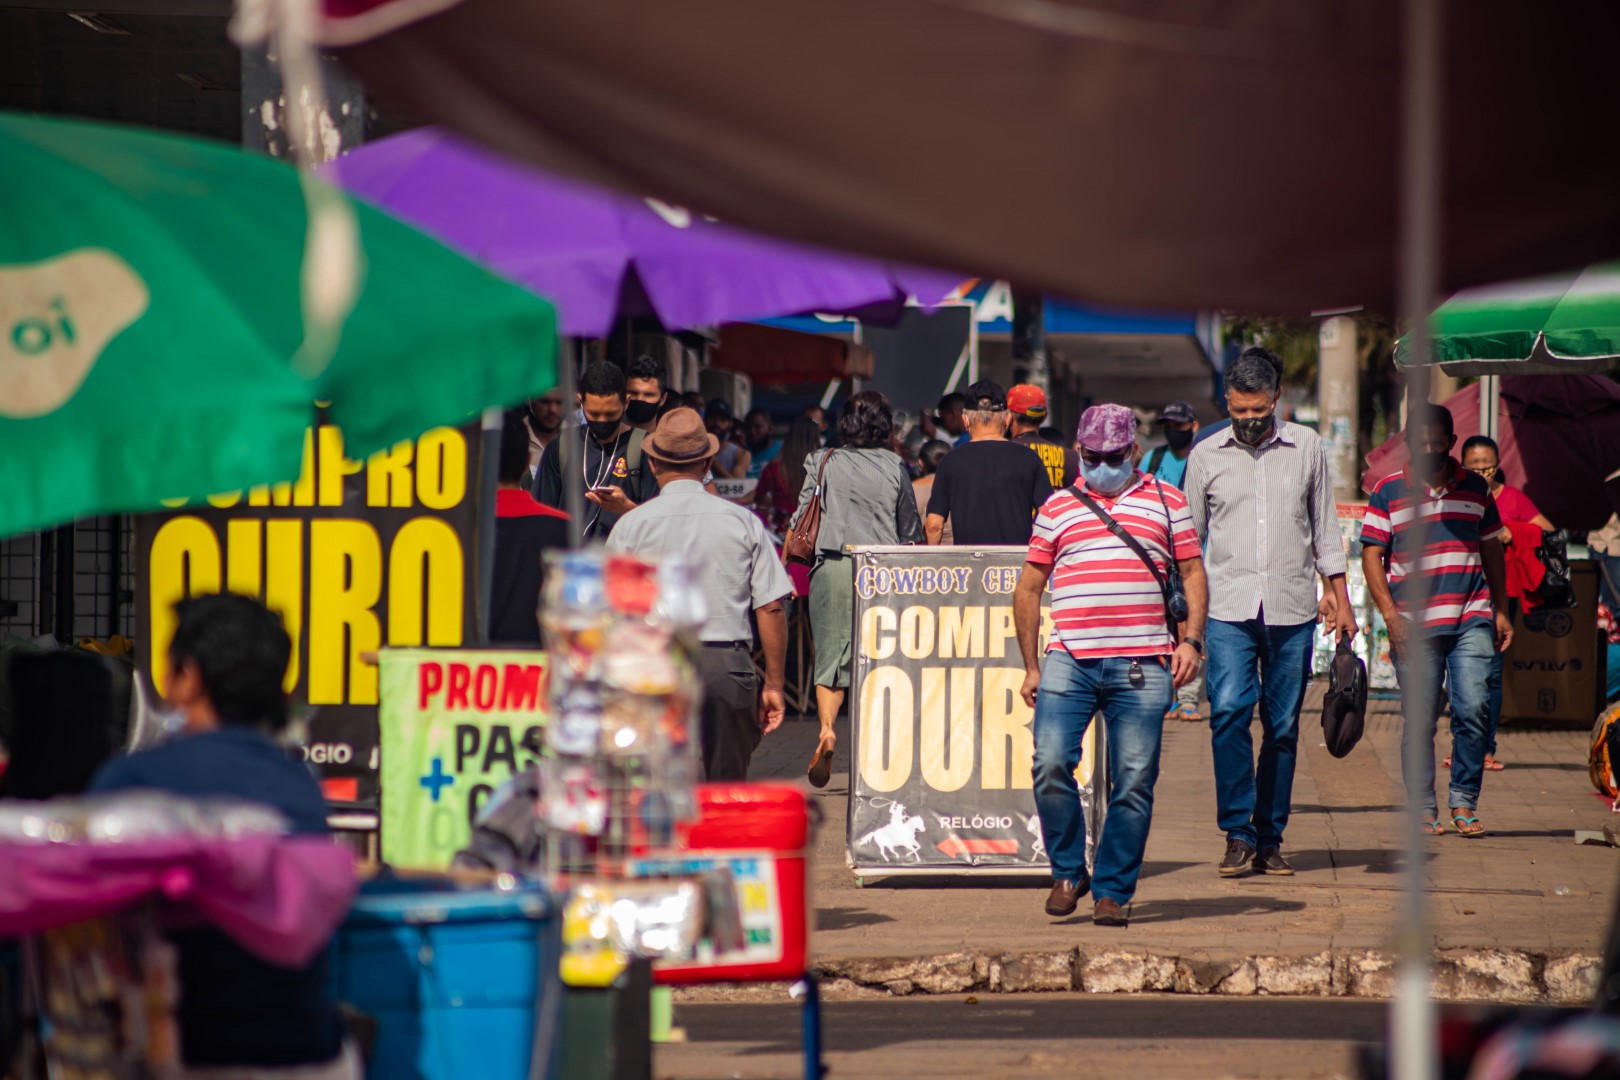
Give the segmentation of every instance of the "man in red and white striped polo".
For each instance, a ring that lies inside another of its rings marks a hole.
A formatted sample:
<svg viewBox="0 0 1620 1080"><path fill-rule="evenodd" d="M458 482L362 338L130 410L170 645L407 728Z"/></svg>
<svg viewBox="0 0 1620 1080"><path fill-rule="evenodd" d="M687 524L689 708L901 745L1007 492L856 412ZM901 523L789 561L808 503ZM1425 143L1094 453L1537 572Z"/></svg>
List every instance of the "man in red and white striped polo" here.
<svg viewBox="0 0 1620 1080"><path fill-rule="evenodd" d="M1055 883L1044 908L1052 916L1070 915L1088 890L1094 892L1094 924L1126 926L1150 826L1163 720L1176 689L1194 676L1201 662L1208 587L1185 496L1137 471L1132 462L1137 423L1129 407L1110 404L1091 407L1082 417L1077 440L1083 481L1050 497L1038 512L1026 561L1014 597L1014 620L1026 670L1022 696L1034 709L1034 796ZM1098 710L1106 724L1111 791L1092 878L1084 870L1085 830L1074 774L1086 729ZM1172 561L1181 570L1188 607L1186 620L1172 625L1165 586ZM1042 595L1050 579L1053 630L1043 659L1038 650ZM1108 526L1112 520L1136 547Z"/></svg>

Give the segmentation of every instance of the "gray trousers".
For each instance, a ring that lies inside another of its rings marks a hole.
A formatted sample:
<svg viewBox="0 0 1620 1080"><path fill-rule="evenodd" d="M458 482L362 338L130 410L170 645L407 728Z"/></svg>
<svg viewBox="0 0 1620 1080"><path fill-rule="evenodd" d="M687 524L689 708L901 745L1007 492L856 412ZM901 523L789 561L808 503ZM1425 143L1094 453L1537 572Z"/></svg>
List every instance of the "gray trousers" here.
<svg viewBox="0 0 1620 1080"><path fill-rule="evenodd" d="M704 687L701 715L701 749L706 781L746 781L750 757L762 738L759 722L760 682L748 647L741 645L705 645L696 652L695 664Z"/></svg>

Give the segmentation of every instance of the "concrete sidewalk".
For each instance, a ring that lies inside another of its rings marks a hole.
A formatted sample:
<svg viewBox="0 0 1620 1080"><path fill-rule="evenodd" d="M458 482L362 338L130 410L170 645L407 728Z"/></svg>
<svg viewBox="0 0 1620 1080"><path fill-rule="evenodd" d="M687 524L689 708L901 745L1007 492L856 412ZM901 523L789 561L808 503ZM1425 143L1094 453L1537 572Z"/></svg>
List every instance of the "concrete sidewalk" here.
<svg viewBox="0 0 1620 1080"><path fill-rule="evenodd" d="M1320 741L1320 683L1307 697L1286 853L1299 873L1291 878L1220 879L1214 871L1225 842L1214 821L1215 798L1207 724L1168 722L1147 859L1127 930L1093 927L1088 901L1069 919L1052 919L1041 910L1049 880L972 877L858 881L845 862L848 730L842 722L832 785L814 796L825 817L814 852L815 957L834 990L880 989L890 993L1063 989L1385 996L1391 992L1394 941L1400 910L1402 829L1398 703L1374 701L1365 739L1347 759L1333 760ZM1613 816L1586 776L1587 732L1504 726L1499 755L1509 768L1486 776L1478 815L1491 832L1486 838L1429 837L1430 945L1438 954L1437 993L1456 999L1576 1001L1590 993L1611 916L1620 850L1573 844L1574 829L1600 830ZM760 746L750 777L802 780L815 745L816 724L809 718L789 721ZM1449 736L1441 735L1437 756L1449 751Z"/></svg>

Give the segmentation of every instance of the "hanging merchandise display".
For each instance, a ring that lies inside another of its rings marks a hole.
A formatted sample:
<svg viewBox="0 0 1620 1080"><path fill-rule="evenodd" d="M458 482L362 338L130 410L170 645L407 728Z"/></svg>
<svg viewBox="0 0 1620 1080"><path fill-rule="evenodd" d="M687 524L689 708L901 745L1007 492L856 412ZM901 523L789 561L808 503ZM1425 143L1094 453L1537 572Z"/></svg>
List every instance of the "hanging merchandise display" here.
<svg viewBox="0 0 1620 1080"><path fill-rule="evenodd" d="M541 623L552 665L549 687L549 714L540 769L539 816L552 841L546 847L546 874L556 886L581 873L620 879L632 850L660 851L673 845L676 825L697 817L694 787L700 775L697 736L700 687L691 661L692 633L704 620L704 602L690 567L673 559L657 565L592 550L549 553Z"/></svg>

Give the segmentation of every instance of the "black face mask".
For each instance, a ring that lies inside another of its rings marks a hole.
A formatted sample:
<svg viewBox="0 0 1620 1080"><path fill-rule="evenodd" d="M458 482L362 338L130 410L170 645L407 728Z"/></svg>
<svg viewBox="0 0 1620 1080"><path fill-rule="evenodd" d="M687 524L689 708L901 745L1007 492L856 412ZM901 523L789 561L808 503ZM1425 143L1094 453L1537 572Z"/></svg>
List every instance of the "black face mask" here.
<svg viewBox="0 0 1620 1080"><path fill-rule="evenodd" d="M1250 447L1258 447L1271 433L1274 427L1274 413L1259 417L1235 419L1231 422L1233 432L1238 441Z"/></svg>
<svg viewBox="0 0 1620 1080"><path fill-rule="evenodd" d="M1165 434L1166 441L1169 447L1175 451L1183 450L1191 444L1195 433L1191 429L1184 430L1172 428L1167 428Z"/></svg>
<svg viewBox="0 0 1620 1080"><path fill-rule="evenodd" d="M640 400L629 400L626 405L625 418L630 424L639 426L652 420L657 414L659 403Z"/></svg>
<svg viewBox="0 0 1620 1080"><path fill-rule="evenodd" d="M605 444L614 439L618 433L622 422L622 418L617 418L610 420L587 420L587 427L591 435L598 443Z"/></svg>

